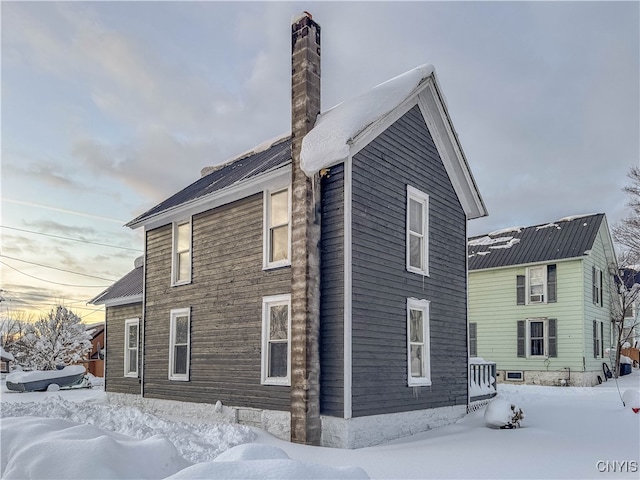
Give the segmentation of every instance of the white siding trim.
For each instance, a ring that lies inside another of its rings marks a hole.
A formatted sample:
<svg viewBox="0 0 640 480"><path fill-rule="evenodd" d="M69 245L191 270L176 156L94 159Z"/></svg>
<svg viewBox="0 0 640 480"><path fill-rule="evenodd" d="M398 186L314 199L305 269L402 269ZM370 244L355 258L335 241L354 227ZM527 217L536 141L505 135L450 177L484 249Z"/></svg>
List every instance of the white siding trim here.
<svg viewBox="0 0 640 480"><path fill-rule="evenodd" d="M349 156L344 164L344 292L343 297L344 301L343 350L343 382L344 386L343 391L344 397L343 401L344 413L344 418L349 420L352 416L352 156Z"/></svg>

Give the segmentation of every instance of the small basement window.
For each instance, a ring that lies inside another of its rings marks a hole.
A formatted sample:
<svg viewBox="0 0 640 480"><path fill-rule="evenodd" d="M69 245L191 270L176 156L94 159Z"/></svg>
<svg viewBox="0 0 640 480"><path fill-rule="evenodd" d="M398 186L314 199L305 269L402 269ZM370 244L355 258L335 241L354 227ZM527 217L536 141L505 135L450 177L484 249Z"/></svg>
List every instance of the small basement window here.
<svg viewBox="0 0 640 480"><path fill-rule="evenodd" d="M521 371L507 371L506 373L505 371L505 376L506 380L511 381L523 381L523 372Z"/></svg>

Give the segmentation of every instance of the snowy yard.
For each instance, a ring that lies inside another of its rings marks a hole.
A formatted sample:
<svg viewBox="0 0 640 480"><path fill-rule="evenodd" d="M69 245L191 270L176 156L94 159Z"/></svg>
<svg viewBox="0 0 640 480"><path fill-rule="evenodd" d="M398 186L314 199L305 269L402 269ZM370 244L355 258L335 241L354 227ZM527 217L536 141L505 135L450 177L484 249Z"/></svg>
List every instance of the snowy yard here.
<svg viewBox="0 0 640 480"><path fill-rule="evenodd" d="M237 425L192 424L178 417L168 420L134 409L107 404L104 392L99 388L36 393L10 393L2 382L1 423L1 478L226 478L464 478L640 478L640 415L623 406L613 380L592 388L571 387L499 386L500 397L522 408L526 414L522 428L511 430L490 429L485 425L484 408L467 416L455 424L378 446L354 450L343 450L295 445L277 439L259 430ZM619 380L621 394L629 390L640 391L640 372L636 370Z"/></svg>

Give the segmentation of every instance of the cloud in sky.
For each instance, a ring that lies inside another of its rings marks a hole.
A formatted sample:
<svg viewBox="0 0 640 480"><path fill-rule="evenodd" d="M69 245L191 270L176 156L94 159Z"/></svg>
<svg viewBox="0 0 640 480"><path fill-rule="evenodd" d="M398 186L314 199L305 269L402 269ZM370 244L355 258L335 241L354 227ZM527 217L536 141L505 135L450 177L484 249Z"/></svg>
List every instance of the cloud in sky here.
<svg viewBox="0 0 640 480"><path fill-rule="evenodd" d="M3 224L38 223L45 212L59 225L94 228L97 236L105 232L115 241L142 246L140 234L115 236L117 225L107 219L129 220L198 178L201 167L217 164L290 129L290 19L302 10L310 10L322 27L322 100L323 110L422 63L435 64L454 124L491 216L470 223L470 234L483 233L508 226L542 223L575 213L606 212L611 225L625 215L623 188L629 167L639 162L640 5L633 2L276 2L11 2L3 4L2 29L3 197L49 208L45 209L3 201ZM76 261L79 267L120 252L109 250L70 253L62 248L58 261ZM134 252L116 261L118 274L129 272ZM94 215L83 222L60 218L74 211ZM17 251L16 236L7 236L2 251ZM22 251L39 257L37 245L24 245Z"/></svg>

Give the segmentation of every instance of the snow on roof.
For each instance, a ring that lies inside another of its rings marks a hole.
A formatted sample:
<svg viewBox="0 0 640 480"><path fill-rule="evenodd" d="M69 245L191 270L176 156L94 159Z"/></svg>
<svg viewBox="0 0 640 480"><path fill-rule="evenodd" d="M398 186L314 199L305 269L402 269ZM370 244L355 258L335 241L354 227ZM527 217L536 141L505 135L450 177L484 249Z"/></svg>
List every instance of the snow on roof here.
<svg viewBox="0 0 640 480"><path fill-rule="evenodd" d="M512 236L492 238L489 236L483 236L475 239L469 240L468 245L471 246L484 246L493 245L498 243L509 242L515 238Z"/></svg>
<svg viewBox="0 0 640 480"><path fill-rule="evenodd" d="M547 228L552 228L554 227L558 229L559 231L561 228L561 227L555 223L547 223L549 224L541 225L536 227L536 231Z"/></svg>
<svg viewBox="0 0 640 480"><path fill-rule="evenodd" d="M575 215L564 217L556 221L560 222L567 221L571 221L580 218L589 217L597 215L599 215L595 213L592 213L588 214L583 214Z"/></svg>
<svg viewBox="0 0 640 480"><path fill-rule="evenodd" d="M348 143L367 127L383 117L412 95L416 89L430 76L436 71L432 65L422 65L389 80L356 97L341 103L318 116L314 128L303 138L301 153L301 167L307 176L311 176L323 169L340 162L348 157L350 148Z"/></svg>
<svg viewBox="0 0 640 480"><path fill-rule="evenodd" d="M488 236L493 237L506 234L509 233L519 233L526 227L520 226L515 226L513 227L509 227L497 230L487 234Z"/></svg>

